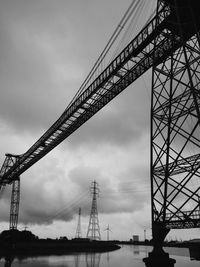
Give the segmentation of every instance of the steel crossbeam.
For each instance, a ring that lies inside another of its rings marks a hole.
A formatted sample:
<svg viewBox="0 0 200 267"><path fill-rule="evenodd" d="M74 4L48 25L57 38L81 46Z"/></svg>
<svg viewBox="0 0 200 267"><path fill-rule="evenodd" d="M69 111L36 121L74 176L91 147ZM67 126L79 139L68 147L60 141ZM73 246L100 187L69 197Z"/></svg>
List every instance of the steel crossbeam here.
<svg viewBox="0 0 200 267"><path fill-rule="evenodd" d="M197 155L194 155L177 160L179 161L172 162L168 165L168 169L170 176L171 176L187 172L190 172L195 169L197 170L196 175L198 175L200 178L200 171L198 170L200 165L200 154L195 154ZM163 166L157 167L155 168L154 173L157 175L164 176L166 167L164 164Z"/></svg>
<svg viewBox="0 0 200 267"><path fill-rule="evenodd" d="M195 212L191 213L191 211L178 212L175 217L173 214L174 213L166 213L166 220L165 224L167 228L172 229L182 229L195 228L199 228L200 226L200 210L196 210Z"/></svg>

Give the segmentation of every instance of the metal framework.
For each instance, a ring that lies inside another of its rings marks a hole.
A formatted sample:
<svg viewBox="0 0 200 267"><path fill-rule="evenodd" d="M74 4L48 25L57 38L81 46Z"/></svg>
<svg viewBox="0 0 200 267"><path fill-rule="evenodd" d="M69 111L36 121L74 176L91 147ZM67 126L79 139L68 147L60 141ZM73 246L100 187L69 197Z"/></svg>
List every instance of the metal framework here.
<svg viewBox="0 0 200 267"><path fill-rule="evenodd" d="M12 183L11 203L10 206L10 222L9 229L17 229L18 219L19 211L20 193L20 177L16 177L16 178ZM2 172L6 173L12 166L16 164L19 159L19 156L10 154L6 154L6 158L2 166L1 171ZM0 190L4 190L3 189L5 186L4 182L3 185L1 182L0 186Z"/></svg>
<svg viewBox="0 0 200 267"><path fill-rule="evenodd" d="M171 228L191 228L200 227L200 211L199 207L200 179L199 164L200 156L199 152L200 144L200 85L200 57L199 20L195 9L198 2L194 1L194 7L190 1L168 1L172 14L170 22L171 26L166 31L173 44L178 35L181 40L182 45L179 47L158 65L153 65L152 88L151 119L151 179L152 201L152 217L153 237L157 246L161 243ZM155 39L155 47L160 44L159 35ZM164 2L158 1L158 11Z"/></svg>
<svg viewBox="0 0 200 267"><path fill-rule="evenodd" d="M75 237L77 238L81 238L82 237L81 230L81 208L79 208L78 217L78 222L77 226L76 233Z"/></svg>
<svg viewBox="0 0 200 267"><path fill-rule="evenodd" d="M101 240L100 230L98 217L97 202L97 198L99 194L99 190L98 185L96 181L93 181L92 184L91 188L91 192L93 197L92 198L92 204L90 216L88 228L87 234L87 238L91 239L92 240Z"/></svg>
<svg viewBox="0 0 200 267"><path fill-rule="evenodd" d="M152 220L153 236L157 244L161 244L170 228L200 227L199 200L199 171L200 155L199 150L200 142L199 133L200 105L199 83L200 71L199 67L200 53L200 40L199 36L200 26L200 15L199 0L158 0L157 11L156 15L104 70L81 94L77 96L60 117L28 151L18 157L8 154L0 171L0 188L17 180L21 174L59 144L132 83L149 69L153 67L152 84L151 121L151 183L152 205Z"/></svg>
<svg viewBox="0 0 200 267"><path fill-rule="evenodd" d="M17 229L18 220L19 212L20 193L20 178L16 179L18 180L13 181L12 186L11 202L10 209L10 230Z"/></svg>

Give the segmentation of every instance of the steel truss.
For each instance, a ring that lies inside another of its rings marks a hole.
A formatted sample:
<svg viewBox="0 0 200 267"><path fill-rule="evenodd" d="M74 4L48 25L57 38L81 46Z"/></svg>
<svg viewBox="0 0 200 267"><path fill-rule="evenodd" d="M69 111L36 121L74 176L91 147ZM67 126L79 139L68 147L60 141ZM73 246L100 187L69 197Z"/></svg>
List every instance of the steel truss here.
<svg viewBox="0 0 200 267"><path fill-rule="evenodd" d="M12 229L17 229L18 219L19 211L20 193L20 177L16 177L12 182L11 202L10 209L10 224L9 228ZM10 154L6 154L6 157L2 166L1 171L2 173L6 173L9 169L17 163L19 159L19 156ZM4 183L0 183L0 190L2 190L5 186L5 184Z"/></svg>
<svg viewBox="0 0 200 267"><path fill-rule="evenodd" d="M186 23L184 23L183 10L181 15L180 10L176 9L176 25L171 29L177 29L169 33L172 43L178 34L182 41L182 45L166 59L161 64L153 66L152 89L151 120L151 180L152 202L152 217L153 237L157 243L162 242L171 228L191 228L200 227L200 163L200 123L200 49L199 34L197 30L195 34L188 38L184 28ZM185 12L190 12L189 2L185 1ZM155 37L155 48L159 42L159 39ZM190 21L194 13L189 13ZM194 22L193 31L196 26Z"/></svg>
<svg viewBox="0 0 200 267"><path fill-rule="evenodd" d="M20 178L16 179L18 180L13 181L12 186L11 202L10 211L10 230L13 229L17 229L18 221L19 211L20 193Z"/></svg>
<svg viewBox="0 0 200 267"><path fill-rule="evenodd" d="M87 234L87 238L91 239L92 240L101 240L101 237L99 223L98 217L97 202L97 198L99 194L99 190L98 185L96 181L94 181L93 183L92 181L91 192L93 197L92 198L92 204L90 216L88 228Z"/></svg>
<svg viewBox="0 0 200 267"><path fill-rule="evenodd" d="M199 106L200 102L199 95L199 67L200 49L199 45L200 15L199 0L158 0L157 14L102 72L67 108L57 121L26 152L16 157L8 153L0 171L0 187L18 180L20 175L48 153L69 136L138 78L153 66L151 114L151 182L152 204L152 218L153 236L157 238L157 244L163 241L170 228L178 228L199 227L199 164L200 160L199 155L199 123L200 115Z"/></svg>
<svg viewBox="0 0 200 267"><path fill-rule="evenodd" d="M81 238L82 237L81 228L81 208L79 208L78 217L78 222L76 231L75 238Z"/></svg>

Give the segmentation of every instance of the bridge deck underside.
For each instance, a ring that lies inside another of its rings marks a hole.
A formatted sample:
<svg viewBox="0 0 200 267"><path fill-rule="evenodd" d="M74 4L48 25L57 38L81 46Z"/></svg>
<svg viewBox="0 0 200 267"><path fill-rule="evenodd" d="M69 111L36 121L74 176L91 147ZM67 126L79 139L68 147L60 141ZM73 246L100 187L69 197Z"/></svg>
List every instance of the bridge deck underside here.
<svg viewBox="0 0 200 267"><path fill-rule="evenodd" d="M195 228L199 228L200 226L200 210L196 211L191 214L191 211L187 211L178 213L175 215L172 213L167 213L166 216L165 224L167 228L172 229L184 229Z"/></svg>
<svg viewBox="0 0 200 267"><path fill-rule="evenodd" d="M200 228L200 219L195 219L193 220L184 220L186 221L179 220L169 221L165 223L166 227L166 228L171 229L185 229L196 228Z"/></svg>

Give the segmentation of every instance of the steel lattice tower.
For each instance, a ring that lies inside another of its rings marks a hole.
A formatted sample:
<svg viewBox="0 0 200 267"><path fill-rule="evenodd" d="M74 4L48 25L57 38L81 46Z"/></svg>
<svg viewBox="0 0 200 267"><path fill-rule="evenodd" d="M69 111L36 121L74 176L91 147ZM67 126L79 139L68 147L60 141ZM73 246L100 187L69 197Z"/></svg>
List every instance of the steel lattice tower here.
<svg viewBox="0 0 200 267"><path fill-rule="evenodd" d="M82 237L81 230L81 208L79 208L78 217L78 222L77 226L76 233L75 237L77 238L81 238Z"/></svg>
<svg viewBox="0 0 200 267"><path fill-rule="evenodd" d="M10 214L10 222L9 229L17 229L18 219L19 211L20 193L20 178L18 175L18 177L11 181L12 187L11 197ZM19 161L19 157L18 155L6 154L6 158L1 169L2 172L6 171ZM4 188L5 186L4 182L3 184L0 184L0 190Z"/></svg>
<svg viewBox="0 0 200 267"><path fill-rule="evenodd" d="M17 229L18 220L19 210L20 192L20 178L17 180L13 181L12 188L11 200L10 211L10 230L13 229Z"/></svg>
<svg viewBox="0 0 200 267"><path fill-rule="evenodd" d="M151 117L151 183L152 205L152 226L154 243L154 247L161 248L164 239L171 228L191 228L200 227L199 197L200 189L200 185L199 181L200 175L200 103L200 39L197 20L198 14L196 13L197 1L192 2L187 0L180 1L177 0L173 1L158 1L157 12L165 5L168 5L171 13L167 26L154 40L155 51L161 40L167 36L169 41L175 45L178 39L180 44L176 50L169 54L167 58L153 65L152 90Z"/></svg>
<svg viewBox="0 0 200 267"><path fill-rule="evenodd" d="M87 234L87 238L94 240L101 240L100 230L98 217L97 204L97 198L99 194L99 190L98 185L96 181L93 181L92 184L91 188L91 192L93 197L92 198L92 204L90 216L88 229Z"/></svg>

